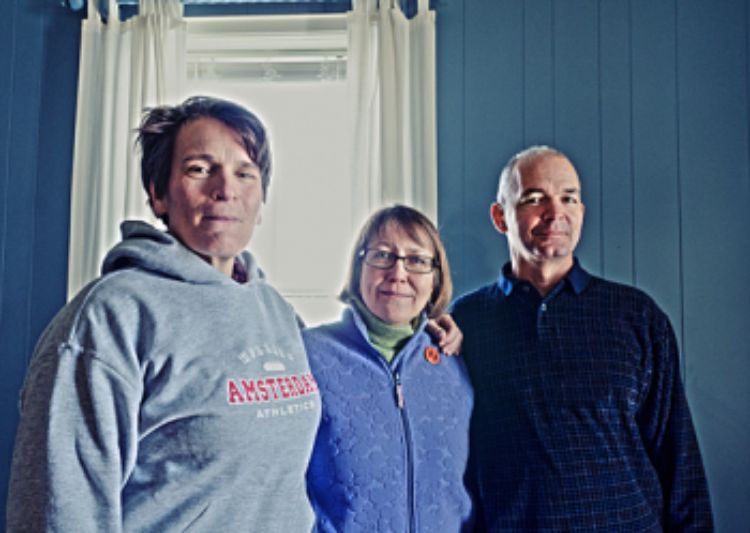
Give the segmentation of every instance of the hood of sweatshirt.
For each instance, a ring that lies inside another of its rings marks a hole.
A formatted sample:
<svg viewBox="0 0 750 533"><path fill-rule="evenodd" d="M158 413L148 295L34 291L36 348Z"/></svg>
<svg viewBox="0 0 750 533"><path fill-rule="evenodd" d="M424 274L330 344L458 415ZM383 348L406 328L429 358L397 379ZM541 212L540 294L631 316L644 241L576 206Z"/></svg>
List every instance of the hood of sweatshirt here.
<svg viewBox="0 0 750 533"><path fill-rule="evenodd" d="M236 282L212 266L197 254L186 247L173 235L155 228L147 223L139 221L124 221L120 227L123 240L109 251L102 264L102 275L116 271L136 267L166 277L198 284L211 284L230 285ZM249 252L243 250L237 258L247 270L249 280L255 280L261 276L254 259Z"/></svg>

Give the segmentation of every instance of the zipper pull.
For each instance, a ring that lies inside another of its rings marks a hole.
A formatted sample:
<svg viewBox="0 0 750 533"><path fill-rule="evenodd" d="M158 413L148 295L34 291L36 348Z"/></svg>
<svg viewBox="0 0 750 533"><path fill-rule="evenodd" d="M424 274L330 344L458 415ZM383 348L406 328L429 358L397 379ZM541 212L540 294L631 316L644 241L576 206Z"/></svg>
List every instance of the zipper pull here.
<svg viewBox="0 0 750 533"><path fill-rule="evenodd" d="M397 372L395 375L395 382L396 380L395 389L397 405L399 409L404 409L404 399L401 381L400 376Z"/></svg>

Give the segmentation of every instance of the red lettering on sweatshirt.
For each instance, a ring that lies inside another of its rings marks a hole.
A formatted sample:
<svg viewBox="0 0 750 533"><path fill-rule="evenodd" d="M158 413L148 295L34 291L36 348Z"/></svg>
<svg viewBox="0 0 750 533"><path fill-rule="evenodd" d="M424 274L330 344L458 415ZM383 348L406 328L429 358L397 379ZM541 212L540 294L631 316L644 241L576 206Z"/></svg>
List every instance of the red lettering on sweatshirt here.
<svg viewBox="0 0 750 533"><path fill-rule="evenodd" d="M265 402L269 401L269 393L267 389L266 384L263 380L260 379L256 381L259 395L258 401Z"/></svg>
<svg viewBox="0 0 750 533"><path fill-rule="evenodd" d="M255 386L255 382L251 380L247 380L243 379L241 382L242 388L246 398L250 401L258 401L258 394Z"/></svg>
<svg viewBox="0 0 750 533"><path fill-rule="evenodd" d="M281 397L285 399L285 400L291 396L289 393L289 377L284 376L277 379L276 383L279 387L279 392L281 393Z"/></svg>
<svg viewBox="0 0 750 533"><path fill-rule="evenodd" d="M297 396L305 396L305 390L304 383L300 376L291 376L290 379L293 385L295 392Z"/></svg>
<svg viewBox="0 0 750 533"><path fill-rule="evenodd" d="M278 394L276 386L276 378L266 378L265 381L269 389L273 395L273 399L276 400L278 399Z"/></svg>
<svg viewBox="0 0 750 533"><path fill-rule="evenodd" d="M246 401L240 391L232 380L228 380L228 403L231 404L243 403Z"/></svg>
<svg viewBox="0 0 750 533"><path fill-rule="evenodd" d="M292 398L312 395L318 391L317 383L311 373L296 375L290 375L252 379L240 378L227 380L227 404L236 405L250 403L273 403Z"/></svg>

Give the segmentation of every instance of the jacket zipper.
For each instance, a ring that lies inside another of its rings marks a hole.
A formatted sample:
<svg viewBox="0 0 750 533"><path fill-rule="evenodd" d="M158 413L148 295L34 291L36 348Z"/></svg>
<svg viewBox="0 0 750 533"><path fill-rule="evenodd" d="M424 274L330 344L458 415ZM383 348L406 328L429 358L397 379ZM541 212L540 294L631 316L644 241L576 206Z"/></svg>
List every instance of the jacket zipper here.
<svg viewBox="0 0 750 533"><path fill-rule="evenodd" d="M395 374L395 395L397 407L401 410L405 409L404 408L404 400L403 391L400 379L400 375L397 371Z"/></svg>
<svg viewBox="0 0 750 533"><path fill-rule="evenodd" d="M395 384L395 397L402 423L406 452L407 490L407 499L409 522L409 531L412 532L416 531L414 507L413 472L412 439L408 420L405 411L405 402L400 374L397 370L394 374Z"/></svg>

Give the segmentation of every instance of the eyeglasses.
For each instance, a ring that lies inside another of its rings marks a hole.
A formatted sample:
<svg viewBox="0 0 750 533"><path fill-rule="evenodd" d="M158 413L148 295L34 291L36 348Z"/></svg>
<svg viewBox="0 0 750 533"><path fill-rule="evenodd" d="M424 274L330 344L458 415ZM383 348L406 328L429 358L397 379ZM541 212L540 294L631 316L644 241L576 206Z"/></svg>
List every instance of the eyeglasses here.
<svg viewBox="0 0 750 533"><path fill-rule="evenodd" d="M359 257L362 257L367 265L380 269L390 269L395 265L398 260L402 260L404 267L407 272L421 274L426 274L431 272L439 266L436 259L432 257L423 255L412 255L400 256L387 250L375 249L364 249L359 252Z"/></svg>

